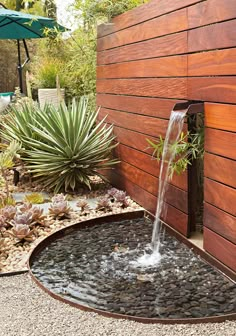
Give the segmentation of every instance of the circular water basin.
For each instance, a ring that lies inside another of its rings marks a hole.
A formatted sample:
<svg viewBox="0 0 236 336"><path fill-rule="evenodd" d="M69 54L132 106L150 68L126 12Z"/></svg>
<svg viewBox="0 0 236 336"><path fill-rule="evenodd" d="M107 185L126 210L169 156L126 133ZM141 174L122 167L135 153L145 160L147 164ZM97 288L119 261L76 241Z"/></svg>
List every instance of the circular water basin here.
<svg viewBox="0 0 236 336"><path fill-rule="evenodd" d="M78 223L73 227L53 235L45 240L32 256L30 260L31 272L36 281L53 296L86 310L95 310L105 315L117 317L124 317L144 322L161 322L174 323L216 321L227 319L234 319L236 315L236 285L229 279L198 256L185 245L166 233L162 238L160 248L161 258L152 256L153 261L146 266L139 260L146 260L151 252L149 243L152 232L152 222L144 218L134 219L110 222L96 223L96 220L86 222L82 224L82 229Z"/></svg>

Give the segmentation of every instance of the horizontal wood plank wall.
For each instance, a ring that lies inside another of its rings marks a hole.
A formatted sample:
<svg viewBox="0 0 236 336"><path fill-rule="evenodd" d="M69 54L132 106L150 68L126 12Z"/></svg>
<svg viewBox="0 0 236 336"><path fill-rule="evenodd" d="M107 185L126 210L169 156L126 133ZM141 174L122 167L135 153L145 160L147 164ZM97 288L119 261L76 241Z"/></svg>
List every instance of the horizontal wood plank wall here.
<svg viewBox="0 0 236 336"><path fill-rule="evenodd" d="M160 135L164 137L172 108L178 102L189 100L201 100L205 102L205 157L204 161L205 188L205 209L204 214L205 236L205 249L236 272L236 264L229 255L235 253L236 233L235 229L236 221L235 205L236 197L236 36L236 0L152 0L146 4L113 19L112 24L102 25L98 28L97 63L97 105L101 106L99 119L107 115L106 123L114 124L114 131L120 144L113 153L120 158L121 162L109 175L111 182L118 187L123 188L138 202L154 214L157 198L159 165L152 157L152 151L148 146L146 139L154 140ZM180 176L175 176L171 183L166 201L168 209L167 223L186 236L188 225L188 194L187 173ZM218 245L226 243L228 250L227 254L223 248L221 256L207 239L215 238Z"/></svg>

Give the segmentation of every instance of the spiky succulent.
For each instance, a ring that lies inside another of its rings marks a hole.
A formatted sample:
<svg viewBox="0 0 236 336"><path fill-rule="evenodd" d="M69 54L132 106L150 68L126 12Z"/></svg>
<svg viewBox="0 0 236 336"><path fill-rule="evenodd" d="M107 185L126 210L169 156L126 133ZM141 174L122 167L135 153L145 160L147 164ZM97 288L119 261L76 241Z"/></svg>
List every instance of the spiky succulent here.
<svg viewBox="0 0 236 336"><path fill-rule="evenodd" d="M83 200L81 200L77 202L76 206L80 208L81 213L84 214L88 213L91 209L87 201Z"/></svg>
<svg viewBox="0 0 236 336"><path fill-rule="evenodd" d="M39 193L33 193L26 195L24 201L27 202L35 204L40 204L44 203L45 200L43 195Z"/></svg>
<svg viewBox="0 0 236 336"><path fill-rule="evenodd" d="M34 238L33 237L34 229L31 230L29 226L25 224L15 224L12 228L11 232L8 233L18 240L18 242L23 241L23 240L31 242Z"/></svg>
<svg viewBox="0 0 236 336"><path fill-rule="evenodd" d="M49 210L50 216L51 214L54 219L59 219L70 218L70 215L71 207L69 206L67 201L59 201L61 202L56 202L52 203L50 207L49 206Z"/></svg>
<svg viewBox="0 0 236 336"><path fill-rule="evenodd" d="M125 208L129 206L129 198L127 196L125 191L119 190L115 188L111 188L111 189L107 191L107 194L109 198L110 196L112 200L114 203L114 201L118 203L121 207Z"/></svg>
<svg viewBox="0 0 236 336"><path fill-rule="evenodd" d="M23 108L21 112L17 111L13 111L9 122L7 122L2 136L8 139L16 138L20 140L23 146L26 150L21 156L26 163L31 173L36 177L43 181L45 186L54 189L56 193L60 190L74 190L81 185L87 185L90 189L90 176L97 175L101 175L100 171L108 168L118 162L116 159L110 159L111 150L118 144L114 143L115 136L112 135L113 126L104 124L105 118L96 124L98 112L88 112L87 105L88 105L87 98L83 97L79 103L75 100L68 108L64 103L57 109L50 105L39 111L34 121L30 112L31 117L26 117L29 107Z"/></svg>
<svg viewBox="0 0 236 336"><path fill-rule="evenodd" d="M112 205L110 199L106 197L103 197L101 198L97 201L96 210L103 211L111 211L112 207Z"/></svg>
<svg viewBox="0 0 236 336"><path fill-rule="evenodd" d="M116 194L119 190L113 187L114 188L112 188L107 191L107 195L112 198L116 198L115 197Z"/></svg>

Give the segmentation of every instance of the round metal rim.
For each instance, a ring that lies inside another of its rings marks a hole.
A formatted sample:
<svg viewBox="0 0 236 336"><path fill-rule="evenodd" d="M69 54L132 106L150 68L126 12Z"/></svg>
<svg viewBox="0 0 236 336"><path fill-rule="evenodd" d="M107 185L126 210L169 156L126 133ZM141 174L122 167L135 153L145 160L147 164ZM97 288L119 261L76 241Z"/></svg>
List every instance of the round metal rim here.
<svg viewBox="0 0 236 336"><path fill-rule="evenodd" d="M31 266L35 257L45 248L53 241L75 230L78 230L86 226L93 226L98 224L102 224L110 222L123 220L130 219L134 219L139 218L144 216L144 211L134 211L136 212L125 213L105 216L88 220L71 225L65 228L63 228L53 233L44 239L31 251L27 264L29 271L30 276L37 285L52 297L62 302L70 305L84 311L93 312L103 316L108 317L122 319L126 319L148 324L148 323L153 324L157 323L166 324L187 324L210 323L223 322L229 320L236 320L236 313L228 314L217 316L206 317L196 318L181 318L177 319L159 318L150 318L140 317L122 314L114 313L97 309L79 304L75 302L69 300L59 295L52 292L39 281L34 275L31 270Z"/></svg>

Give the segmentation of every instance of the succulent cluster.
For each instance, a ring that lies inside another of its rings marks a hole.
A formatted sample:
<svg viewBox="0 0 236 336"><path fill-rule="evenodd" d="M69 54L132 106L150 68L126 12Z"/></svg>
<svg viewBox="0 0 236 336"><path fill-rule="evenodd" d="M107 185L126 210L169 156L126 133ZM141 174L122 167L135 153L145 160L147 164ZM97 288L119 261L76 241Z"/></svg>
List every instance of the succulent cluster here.
<svg viewBox="0 0 236 336"><path fill-rule="evenodd" d="M114 203L115 202L123 208L125 208L129 206L129 198L127 196L125 191L119 190L115 188L110 188L112 189L108 190L107 194L111 201L112 202Z"/></svg>
<svg viewBox="0 0 236 336"><path fill-rule="evenodd" d="M16 238L16 242L30 241L34 240L35 233L35 229L36 225L45 225L45 217L43 214L43 210L37 207L33 207L31 203L27 203L17 209L15 206L7 206L1 209L0 218L0 230L3 237L4 234L8 234L13 237Z"/></svg>
<svg viewBox="0 0 236 336"><path fill-rule="evenodd" d="M112 209L112 204L109 198L110 197L104 196L106 197L102 197L97 201L96 210L101 211L111 211Z"/></svg>
<svg viewBox="0 0 236 336"><path fill-rule="evenodd" d="M52 203L50 207L49 208L49 212L51 216L55 219L61 219L70 218L70 216L71 208L66 200L66 196L65 196L62 194L58 194L53 197L52 198Z"/></svg>

